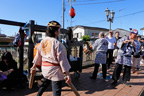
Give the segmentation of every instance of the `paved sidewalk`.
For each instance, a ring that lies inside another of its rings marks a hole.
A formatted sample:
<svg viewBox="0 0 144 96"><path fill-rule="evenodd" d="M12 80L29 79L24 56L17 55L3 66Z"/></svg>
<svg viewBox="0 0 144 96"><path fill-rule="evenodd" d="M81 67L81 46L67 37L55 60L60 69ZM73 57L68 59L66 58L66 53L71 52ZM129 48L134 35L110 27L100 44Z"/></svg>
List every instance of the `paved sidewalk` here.
<svg viewBox="0 0 144 96"><path fill-rule="evenodd" d="M89 79L89 76L92 74L94 67L90 67L82 70L81 77L78 79L74 79L73 73L72 75L71 74L73 84L74 84L80 94L80 96L139 96L140 93L144 87L144 65L141 65L141 71L137 71L140 73L138 75L134 74L132 74L130 83L132 86L133 87L129 87L122 84L121 79L120 77L120 79L117 86L111 86L111 84L112 80L103 80L99 75L97 79L98 80L93 80ZM11 92L4 92L3 96L36 96L38 89L35 85L33 89L27 89L29 88L23 89L16 89ZM75 96L74 94L69 87L65 84L64 83L62 90L62 96ZM49 86L47 90L42 96L53 96L52 93L51 86ZM107 71L108 75L112 75L114 67L114 63L112 67L108 72ZM99 73L101 73L101 68L98 70L100 70ZM72 73L74 72L70 72ZM40 83L39 81L38 83Z"/></svg>

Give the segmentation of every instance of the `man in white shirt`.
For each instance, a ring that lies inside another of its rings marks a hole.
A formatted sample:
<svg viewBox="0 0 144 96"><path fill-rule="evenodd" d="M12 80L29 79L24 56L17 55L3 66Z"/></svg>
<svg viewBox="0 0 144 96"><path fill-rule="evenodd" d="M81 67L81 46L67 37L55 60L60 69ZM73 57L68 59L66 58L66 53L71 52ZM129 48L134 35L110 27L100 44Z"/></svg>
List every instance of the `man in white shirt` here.
<svg viewBox="0 0 144 96"><path fill-rule="evenodd" d="M116 44L116 40L114 36L113 38L113 31L111 30L110 29L109 34L110 35L106 36L106 38L108 42L108 46L107 57L107 61L108 67L107 65L108 69L110 68L110 64L112 64L113 57L113 53L114 47Z"/></svg>

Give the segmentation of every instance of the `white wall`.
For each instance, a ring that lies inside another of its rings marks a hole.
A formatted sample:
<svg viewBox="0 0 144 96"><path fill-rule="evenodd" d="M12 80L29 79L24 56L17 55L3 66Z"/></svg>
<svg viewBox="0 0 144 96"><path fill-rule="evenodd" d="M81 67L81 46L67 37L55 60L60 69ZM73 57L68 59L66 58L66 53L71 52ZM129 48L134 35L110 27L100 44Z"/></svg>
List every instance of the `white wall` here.
<svg viewBox="0 0 144 96"><path fill-rule="evenodd" d="M35 35L41 34L42 37L40 38L38 38L38 40L42 39L46 37L46 33L44 32L35 32Z"/></svg>
<svg viewBox="0 0 144 96"><path fill-rule="evenodd" d="M40 40L46 37L46 33L44 32L34 32L35 35L41 34L41 38L38 38L38 40ZM24 45L28 45L28 42L25 42ZM27 38L28 40L28 37Z"/></svg>
<svg viewBox="0 0 144 96"><path fill-rule="evenodd" d="M73 30L73 36L75 39L75 35L76 33L80 34L80 32L82 36L81 37L86 34L84 34L84 29L82 28L77 28ZM79 37L77 38L79 42L80 41L83 39Z"/></svg>
<svg viewBox="0 0 144 96"><path fill-rule="evenodd" d="M85 35L87 35L87 32L90 37L91 37L93 33L96 33L96 37L98 37L98 35L101 31L102 32L106 33L108 31L101 30L97 30L85 29Z"/></svg>
<svg viewBox="0 0 144 96"><path fill-rule="evenodd" d="M90 29L88 29L84 28L86 29L82 28L77 28L73 30L73 34L74 38L78 36L75 36L75 34L79 33L77 34L82 33L82 37L83 36L88 34L90 37L95 35L91 35L95 33L97 34L94 36L98 37L98 35L100 32L104 32L105 33L109 31L101 30L96 30L92 29L94 30ZM78 41L79 41L83 39L78 37L78 39L77 37Z"/></svg>

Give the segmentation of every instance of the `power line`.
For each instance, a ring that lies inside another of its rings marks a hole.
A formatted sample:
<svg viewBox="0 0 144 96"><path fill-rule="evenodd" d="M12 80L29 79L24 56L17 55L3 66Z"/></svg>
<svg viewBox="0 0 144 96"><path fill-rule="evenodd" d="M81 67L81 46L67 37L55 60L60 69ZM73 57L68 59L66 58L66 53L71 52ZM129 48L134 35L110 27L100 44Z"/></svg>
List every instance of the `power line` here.
<svg viewBox="0 0 144 96"><path fill-rule="evenodd" d="M144 12L144 10L140 11L134 13L131 13L126 15L115 17L116 18L127 17L125 16L133 15Z"/></svg>
<svg viewBox="0 0 144 96"><path fill-rule="evenodd" d="M62 8L61 8L58 13L56 19L57 20L61 13Z"/></svg>
<svg viewBox="0 0 144 96"><path fill-rule="evenodd" d="M111 1L103 2L91 3L79 4L72 4L75 5L88 5L93 4L97 4L110 3L117 2L126 1L124 0L118 0L114 1Z"/></svg>
<svg viewBox="0 0 144 96"><path fill-rule="evenodd" d="M91 22L91 23L84 24L82 25L87 25L97 23L102 22L107 20L98 20L100 21Z"/></svg>
<svg viewBox="0 0 144 96"><path fill-rule="evenodd" d="M84 0L82 1L75 1L78 2L84 2L95 1L99 1L97 0Z"/></svg>
<svg viewBox="0 0 144 96"><path fill-rule="evenodd" d="M140 11L132 13L129 14L116 17L114 18L117 19L123 17L124 17L137 14L144 12L144 10ZM92 24L102 22L107 20L100 20L98 21L85 24L82 25L85 25Z"/></svg>

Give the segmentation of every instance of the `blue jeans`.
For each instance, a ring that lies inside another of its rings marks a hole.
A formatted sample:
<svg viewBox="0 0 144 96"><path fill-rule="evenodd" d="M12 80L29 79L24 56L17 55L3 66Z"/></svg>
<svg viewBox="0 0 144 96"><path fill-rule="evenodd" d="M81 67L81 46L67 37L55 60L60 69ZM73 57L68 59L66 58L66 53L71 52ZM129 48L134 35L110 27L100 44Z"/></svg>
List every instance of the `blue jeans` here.
<svg viewBox="0 0 144 96"><path fill-rule="evenodd" d="M37 96L42 96L43 92L47 89L48 85L52 82L52 86L53 96L61 96L61 95L62 81L52 81L45 78L45 79L42 85L40 86Z"/></svg>

